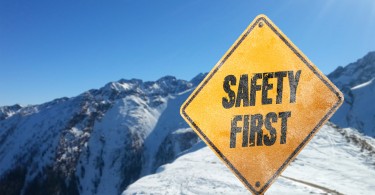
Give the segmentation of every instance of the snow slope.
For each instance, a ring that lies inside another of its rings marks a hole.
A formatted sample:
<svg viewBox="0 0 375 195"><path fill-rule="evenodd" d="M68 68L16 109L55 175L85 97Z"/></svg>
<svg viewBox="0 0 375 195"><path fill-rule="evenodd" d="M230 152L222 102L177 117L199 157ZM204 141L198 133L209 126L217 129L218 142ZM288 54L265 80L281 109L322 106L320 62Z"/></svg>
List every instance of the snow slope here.
<svg viewBox="0 0 375 195"><path fill-rule="evenodd" d="M341 129L331 123L323 127L306 147L268 190L266 194L352 194L370 194L375 192L375 139L364 136L351 128ZM210 149L201 142L191 149L190 152L179 157L174 162L160 167L155 174L144 177L140 179L128 187L123 193L123 195L134 194L250 194L242 184L214 154Z"/></svg>
<svg viewBox="0 0 375 195"><path fill-rule="evenodd" d="M119 194L131 183L138 179L142 175L153 173L158 166L174 160L177 154L189 148L198 141L197 136L187 128L187 125L179 115L179 107L193 88L203 79L204 75L199 75L190 82L167 76L153 82L146 82L136 79L127 80L123 79L116 82L111 82L99 89L90 90L76 97L68 98L60 98L44 104L22 107L18 105L0 108L0 194Z"/></svg>
<svg viewBox="0 0 375 195"><path fill-rule="evenodd" d="M356 62L350 64L345 67L340 67L327 76L341 89L345 96L345 100L343 104L330 120L342 127L352 127L357 129L367 135L375 137L375 84L374 80L375 76L375 52L371 52Z"/></svg>

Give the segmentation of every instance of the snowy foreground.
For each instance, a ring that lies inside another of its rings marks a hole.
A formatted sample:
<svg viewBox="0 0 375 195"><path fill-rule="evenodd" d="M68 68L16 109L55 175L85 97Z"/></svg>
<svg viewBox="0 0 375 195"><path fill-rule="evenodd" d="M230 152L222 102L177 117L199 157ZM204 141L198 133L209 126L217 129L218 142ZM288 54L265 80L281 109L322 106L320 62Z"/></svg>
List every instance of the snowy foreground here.
<svg viewBox="0 0 375 195"><path fill-rule="evenodd" d="M361 135L356 131L349 128L345 129L337 129L332 123L324 126L305 148L267 191L266 194L375 194L375 143L374 139ZM123 195L132 194L251 194L242 184L216 156L210 149L201 142L196 145L187 153L177 158L174 162L160 167L155 174L143 177L128 187L123 193Z"/></svg>

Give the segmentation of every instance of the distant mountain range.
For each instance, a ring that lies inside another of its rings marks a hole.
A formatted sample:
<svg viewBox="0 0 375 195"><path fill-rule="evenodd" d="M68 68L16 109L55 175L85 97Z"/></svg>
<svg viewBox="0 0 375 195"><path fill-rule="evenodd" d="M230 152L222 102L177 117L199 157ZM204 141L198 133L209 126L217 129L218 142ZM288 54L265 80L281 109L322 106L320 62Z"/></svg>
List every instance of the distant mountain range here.
<svg viewBox="0 0 375 195"><path fill-rule="evenodd" d="M350 64L345 67L339 67L334 71L328 75L329 79L335 83L337 87L341 89L345 96L345 100L343 104L331 119L332 122L342 127L352 127L369 136L375 137L375 80L374 82L375 75L375 52L371 52L355 62Z"/></svg>
<svg viewBox="0 0 375 195"><path fill-rule="evenodd" d="M127 80L123 79L116 82L111 82L99 89L93 89L71 98L61 98L43 104L23 107L19 105L0 107L0 192L4 194L120 194L132 184L125 193L142 192L163 192L156 186L145 189L151 181L166 188L169 181L171 193L185 193L174 189L180 186L183 190L190 184L201 190L196 193L202 192L206 189L194 184L200 182L207 185L207 190L218 189L233 190L238 184L237 180L223 184L210 181L221 174L226 174L226 170L207 150L196 135L179 115L179 107L206 75L200 74L190 81L179 80L169 75L153 82L146 82L136 79ZM366 135L375 136L375 107L373 102L375 95L373 78L375 77L375 52L371 52L363 58L343 68L338 68L328 76L345 94L345 103L333 117L332 121L342 127L353 127ZM333 139L331 150L323 149L326 143L314 142L314 148L322 152L311 152L318 159L327 159L331 152L338 158L349 158L349 166L335 167L339 169L350 169L353 164L358 163L359 172L351 171L346 177L360 178L373 173L373 139L365 136L352 129L342 129L332 124L323 127L327 130L320 134L319 139ZM204 172L211 171L212 177L205 177L197 181L187 181L194 179L197 170L186 169L190 160L198 161L200 155L202 159L200 170ZM314 174L314 169L309 154L298 158L294 166L299 167L307 165ZM190 179L172 181L167 178L174 171L186 172ZM282 189L300 185L285 178L278 182ZM295 177L294 172L284 176L305 180L305 176ZM324 184L323 179L319 185L335 189L346 189ZM160 167L175 160L179 156L173 165ZM323 191L306 190L305 192L327 192ZM157 175L147 176L157 171ZM206 168L213 164L214 169ZM222 173L216 169L225 169ZM326 174L331 174L327 167ZM194 148L196 152L190 153ZM238 192L242 192L240 187Z"/></svg>

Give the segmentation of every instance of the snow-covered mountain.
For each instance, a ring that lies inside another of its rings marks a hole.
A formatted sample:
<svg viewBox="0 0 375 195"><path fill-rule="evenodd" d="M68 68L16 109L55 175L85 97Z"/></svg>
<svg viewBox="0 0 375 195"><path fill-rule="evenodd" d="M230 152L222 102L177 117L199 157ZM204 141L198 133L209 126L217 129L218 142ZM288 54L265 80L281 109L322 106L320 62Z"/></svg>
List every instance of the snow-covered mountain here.
<svg viewBox="0 0 375 195"><path fill-rule="evenodd" d="M357 129L367 135L375 137L375 61L375 52L371 52L355 62L350 64L345 67L339 67L328 76L345 95L345 100L343 104L330 120L342 127L352 127Z"/></svg>
<svg viewBox="0 0 375 195"><path fill-rule="evenodd" d="M248 193L242 185L202 143L195 144L200 140L179 115L179 108L193 90L206 75L201 74L190 81L179 80L174 77L166 76L154 82L146 82L136 79L112 82L99 89L90 90L76 97L58 99L40 105L26 106L17 105L0 107L0 194L118 194L127 189L124 193L188 193L212 193ZM375 191L374 180L374 142L372 138L366 137L352 129L341 129L329 123L321 131L276 182L268 192L281 192L298 194L307 192L318 193L351 193L350 189L360 189L353 194L367 193ZM343 127L352 126L368 135L375 136L375 104L373 103L375 95L375 52L371 52L362 59L343 68L339 68L328 76L345 93L345 102L331 120Z"/></svg>
<svg viewBox="0 0 375 195"><path fill-rule="evenodd" d="M199 140L179 115L179 107L192 90L205 76L201 74L189 82L169 76L164 77L154 82L145 82L135 79L109 83L99 90L90 90L76 97L57 99L47 103L39 105L22 107L18 105L0 108L0 194L119 194L131 183L141 176L152 173L161 165L171 161L182 151L188 149Z"/></svg>
<svg viewBox="0 0 375 195"><path fill-rule="evenodd" d="M298 156L269 189L266 194L352 194L373 194L375 190L375 141L373 138L364 136L357 131L350 128L342 129L328 122L316 135L302 152ZM251 194L209 148L205 146L202 141L193 147L189 152L177 158L174 162L160 167L156 173L142 178L129 186L123 193L123 195L134 194Z"/></svg>
<svg viewBox="0 0 375 195"><path fill-rule="evenodd" d="M22 107L21 105L17 104L10 106L6 106L0 107L0 120L3 120L11 116L19 111Z"/></svg>

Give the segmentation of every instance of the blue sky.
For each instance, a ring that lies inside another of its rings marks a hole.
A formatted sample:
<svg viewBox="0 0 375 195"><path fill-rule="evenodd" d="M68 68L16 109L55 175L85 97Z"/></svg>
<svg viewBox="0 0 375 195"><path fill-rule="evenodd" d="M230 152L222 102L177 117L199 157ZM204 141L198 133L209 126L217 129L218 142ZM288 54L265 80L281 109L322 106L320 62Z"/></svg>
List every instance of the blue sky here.
<svg viewBox="0 0 375 195"><path fill-rule="evenodd" d="M51 0L39 1L0 0L0 106L20 103L24 105L41 103L65 96L75 96L91 88L98 88L111 81L115 81L121 78L139 78L145 80L155 80L166 75L172 75L182 79L189 80L200 72L208 72L258 14L266 14L306 55L320 69L327 74L339 66L344 66L363 56L368 52L375 50L375 1L371 0L249 0L239 1L217 0L213 1L201 0L164 0L160 1L130 0L97 1L93 0Z"/></svg>

